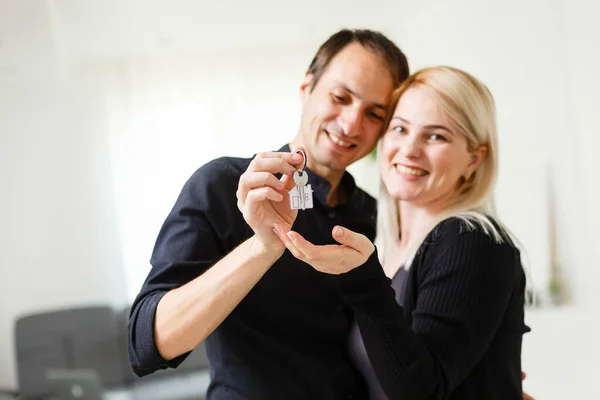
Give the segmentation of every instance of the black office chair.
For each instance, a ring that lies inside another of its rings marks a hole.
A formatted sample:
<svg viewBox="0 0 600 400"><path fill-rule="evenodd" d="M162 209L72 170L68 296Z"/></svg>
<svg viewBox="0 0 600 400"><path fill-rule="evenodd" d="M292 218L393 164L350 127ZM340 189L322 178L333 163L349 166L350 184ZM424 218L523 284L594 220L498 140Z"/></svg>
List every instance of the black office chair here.
<svg viewBox="0 0 600 400"><path fill-rule="evenodd" d="M14 400L19 399L20 395L18 391L7 389L1 389L0 387L0 400Z"/></svg>
<svg viewBox="0 0 600 400"><path fill-rule="evenodd" d="M76 370L60 370L53 369L46 371L46 377L49 383L52 388L57 400L104 400L103 389L99 376L95 370L78 369Z"/></svg>
<svg viewBox="0 0 600 400"><path fill-rule="evenodd" d="M15 324L15 338L18 381L22 399L27 400L43 399L53 393L53 389L46 378L45 373L51 369L91 369L97 372L104 385L118 385L124 383L124 376L119 359L120 355L117 338L117 324L115 312L110 306L91 306L77 308L36 313L20 317Z"/></svg>

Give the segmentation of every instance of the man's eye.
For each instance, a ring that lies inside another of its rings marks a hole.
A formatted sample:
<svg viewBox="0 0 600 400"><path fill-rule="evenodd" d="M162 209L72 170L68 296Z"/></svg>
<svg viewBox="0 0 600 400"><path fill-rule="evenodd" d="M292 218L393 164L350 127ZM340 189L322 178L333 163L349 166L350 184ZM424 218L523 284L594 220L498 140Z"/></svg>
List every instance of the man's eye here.
<svg viewBox="0 0 600 400"><path fill-rule="evenodd" d="M383 121L384 120L384 116L382 116L374 112L370 112L372 113L369 113L371 117L372 117L380 121Z"/></svg>

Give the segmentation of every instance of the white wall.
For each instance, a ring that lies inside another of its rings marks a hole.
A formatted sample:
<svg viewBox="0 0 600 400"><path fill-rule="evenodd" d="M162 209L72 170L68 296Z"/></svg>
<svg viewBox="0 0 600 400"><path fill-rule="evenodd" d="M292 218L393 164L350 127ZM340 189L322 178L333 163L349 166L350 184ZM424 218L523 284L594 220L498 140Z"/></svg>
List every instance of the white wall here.
<svg viewBox="0 0 600 400"><path fill-rule="evenodd" d="M559 188L565 196L574 200L573 208L570 213L574 219L587 221L587 226L583 227L575 236L576 243L570 242L573 249L581 247L589 252L580 258L582 264L578 271L577 280L586 284L580 287L586 300L581 305L597 311L600 307L600 292L597 284L600 280L600 247L596 244L600 236L598 229L600 222L600 179L597 172L598 153L600 149L600 126L597 118L600 101L598 97L600 93L600 26L597 22L597 17L600 13L600 3L583 0L568 1L564 0L559 10L564 18L564 35L561 49L564 51L565 81L566 90L565 97L566 105L565 110L570 122L566 130L557 142L558 149L565 143L574 142L576 147L573 153L574 162L579 168L575 177L563 174L559 183ZM572 192L568 192L565 182L575 181L576 186ZM564 152L558 151L556 155L560 156ZM566 234L576 233L571 231Z"/></svg>
<svg viewBox="0 0 600 400"><path fill-rule="evenodd" d="M82 67L76 73L78 81L92 84L105 98L108 125L106 131L117 213L117 224L123 249L122 258L127 282L128 298L134 300L150 268L149 259L159 230L186 181L197 168L214 158L222 156L250 157L258 151L275 151L295 137L298 126L300 108L299 87L312 56L313 46L309 50L277 46L258 49L206 55L200 58L135 58Z"/></svg>
<svg viewBox="0 0 600 400"><path fill-rule="evenodd" d="M126 297L123 268L121 263L118 233L115 225L114 204L108 172L107 144L102 106L97 97L79 88L49 78L45 83L5 85L0 88L0 228L0 283L0 387L16 387L13 341L13 325L16 317L25 313L59 307L95 303L124 304Z"/></svg>

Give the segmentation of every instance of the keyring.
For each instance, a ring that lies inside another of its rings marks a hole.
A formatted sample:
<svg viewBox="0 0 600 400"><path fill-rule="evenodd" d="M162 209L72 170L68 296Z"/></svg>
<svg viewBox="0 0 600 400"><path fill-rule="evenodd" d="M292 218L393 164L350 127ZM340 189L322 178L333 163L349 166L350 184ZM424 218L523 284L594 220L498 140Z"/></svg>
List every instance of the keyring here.
<svg viewBox="0 0 600 400"><path fill-rule="evenodd" d="M305 151L303 149L299 149L295 151L297 152L295 153L300 153L303 157L303 163L302 167L299 171L299 172L301 176L303 172L304 173L306 167L307 161L307 159Z"/></svg>

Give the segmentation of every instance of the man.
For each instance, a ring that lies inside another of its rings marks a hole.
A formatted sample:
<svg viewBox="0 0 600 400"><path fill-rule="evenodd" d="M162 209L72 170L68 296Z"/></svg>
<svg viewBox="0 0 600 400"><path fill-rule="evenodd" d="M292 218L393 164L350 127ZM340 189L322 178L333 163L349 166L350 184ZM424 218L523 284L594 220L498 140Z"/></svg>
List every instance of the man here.
<svg viewBox="0 0 600 400"><path fill-rule="evenodd" d="M338 223L374 238L375 200L356 186L346 167L372 151L385 125L391 92L409 75L406 57L390 40L378 33L365 30L342 30L329 38L317 52L300 87L300 95L303 105L301 122L296 138L277 152L257 155L253 160L224 157L205 164L189 179L159 233L151 260L152 268L132 307L129 329L130 359L134 371L141 377L161 368L175 367L204 340L213 375L208 391L208 399L340 399L361 398L363 381L350 363L346 346L351 316L328 278L290 255L272 230L274 220L291 224L296 215L284 197L293 184L289 176L303 163L302 156L289 152L302 146L306 150L309 181L314 191L314 208L299 212L293 227L314 243L333 243L330 232ZM283 174L283 189L275 175Z"/></svg>

